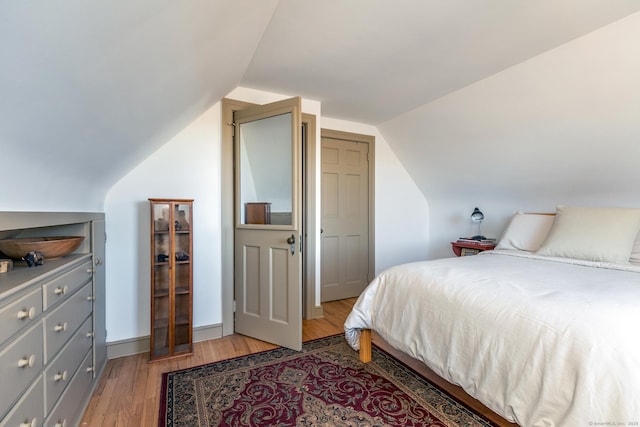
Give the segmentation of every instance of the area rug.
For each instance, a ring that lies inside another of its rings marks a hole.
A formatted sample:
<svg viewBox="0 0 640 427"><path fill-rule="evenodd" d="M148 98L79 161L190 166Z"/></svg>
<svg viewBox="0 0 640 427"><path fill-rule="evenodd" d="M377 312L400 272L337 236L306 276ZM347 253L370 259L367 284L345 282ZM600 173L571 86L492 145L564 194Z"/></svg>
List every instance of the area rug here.
<svg viewBox="0 0 640 427"><path fill-rule="evenodd" d="M178 371L163 374L161 392L160 427L189 426L468 426L490 426L495 425L457 401L402 363L374 345L372 349L372 362L363 365L358 359L358 354L349 347L341 334L304 343L302 352L281 348Z"/></svg>

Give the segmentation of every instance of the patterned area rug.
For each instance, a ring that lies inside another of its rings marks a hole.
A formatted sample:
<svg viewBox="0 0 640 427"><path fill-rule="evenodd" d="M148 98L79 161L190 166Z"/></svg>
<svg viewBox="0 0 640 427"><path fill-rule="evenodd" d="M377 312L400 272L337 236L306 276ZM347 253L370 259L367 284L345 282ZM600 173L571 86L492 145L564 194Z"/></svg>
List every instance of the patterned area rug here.
<svg viewBox="0 0 640 427"><path fill-rule="evenodd" d="M160 426L367 426L489 426L494 425L455 400L412 370L377 347L372 348L372 362L364 364L359 361L357 353L350 348L341 334L304 343L302 353L281 348L178 371L163 374L160 416Z"/></svg>

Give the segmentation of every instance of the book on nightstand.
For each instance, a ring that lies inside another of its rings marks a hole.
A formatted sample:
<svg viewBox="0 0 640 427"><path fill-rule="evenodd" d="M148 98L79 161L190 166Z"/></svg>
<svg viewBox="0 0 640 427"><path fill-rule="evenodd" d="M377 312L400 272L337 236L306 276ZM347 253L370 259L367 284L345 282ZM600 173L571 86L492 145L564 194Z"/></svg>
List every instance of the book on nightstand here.
<svg viewBox="0 0 640 427"><path fill-rule="evenodd" d="M469 243L476 244L484 246L488 246L495 245L496 243L496 239L492 238L487 238L479 240L478 239L474 239L467 237L461 237L456 241L463 243Z"/></svg>

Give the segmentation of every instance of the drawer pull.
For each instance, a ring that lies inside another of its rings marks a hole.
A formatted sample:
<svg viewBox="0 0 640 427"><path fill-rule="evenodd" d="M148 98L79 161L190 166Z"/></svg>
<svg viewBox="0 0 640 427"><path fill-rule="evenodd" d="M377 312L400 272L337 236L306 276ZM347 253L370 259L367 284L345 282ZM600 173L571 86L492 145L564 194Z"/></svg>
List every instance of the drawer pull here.
<svg viewBox="0 0 640 427"><path fill-rule="evenodd" d="M67 322L62 322L64 323L59 323L53 328L54 332L59 333L57 332L62 332L67 330Z"/></svg>
<svg viewBox="0 0 640 427"><path fill-rule="evenodd" d="M34 418L29 421L30 420L26 419L21 423L19 427L36 427L37 425L37 418Z"/></svg>
<svg viewBox="0 0 640 427"><path fill-rule="evenodd" d="M66 427L67 423L66 419L62 419L64 420L58 420L55 425L55 427Z"/></svg>
<svg viewBox="0 0 640 427"><path fill-rule="evenodd" d="M67 372L66 370L62 372L59 372L53 376L55 377L53 378L55 382L64 381L68 380L67 379Z"/></svg>
<svg viewBox="0 0 640 427"><path fill-rule="evenodd" d="M29 367L30 368L34 367L35 363L35 355L29 355L31 356L26 356L19 360L18 363L18 367L21 368Z"/></svg>
<svg viewBox="0 0 640 427"><path fill-rule="evenodd" d="M66 286L59 287L61 286L55 288L54 293L56 295L63 295L67 293L68 291L68 287Z"/></svg>
<svg viewBox="0 0 640 427"><path fill-rule="evenodd" d="M30 307L32 308L26 309L26 308L19 311L17 315L18 319L22 320L27 319L32 320L35 316L35 307Z"/></svg>

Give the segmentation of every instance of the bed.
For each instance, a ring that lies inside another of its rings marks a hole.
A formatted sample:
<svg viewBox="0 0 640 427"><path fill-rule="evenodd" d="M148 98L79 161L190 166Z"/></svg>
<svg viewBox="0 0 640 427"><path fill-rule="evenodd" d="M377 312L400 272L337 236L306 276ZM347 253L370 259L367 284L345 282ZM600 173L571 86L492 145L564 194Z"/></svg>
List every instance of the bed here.
<svg viewBox="0 0 640 427"><path fill-rule="evenodd" d="M365 361L370 353L368 338L372 329L392 346L423 362L438 375L462 388L504 418L523 426L640 425L640 341L637 331L640 319L640 209L582 208L559 206L555 216L516 213L495 249L470 257L449 258L398 265L379 274L359 297L345 323L345 338ZM582 233L590 229L589 237Z"/></svg>

